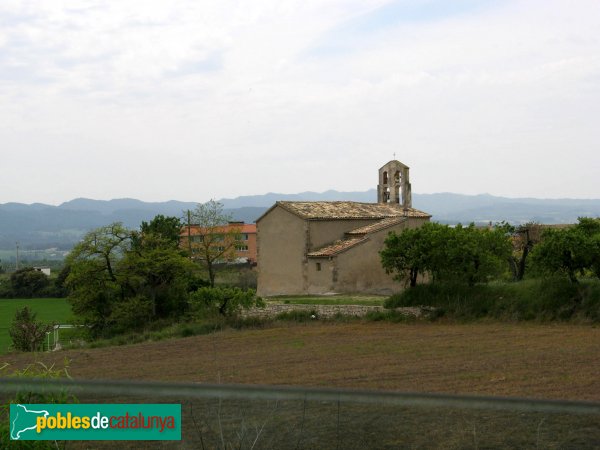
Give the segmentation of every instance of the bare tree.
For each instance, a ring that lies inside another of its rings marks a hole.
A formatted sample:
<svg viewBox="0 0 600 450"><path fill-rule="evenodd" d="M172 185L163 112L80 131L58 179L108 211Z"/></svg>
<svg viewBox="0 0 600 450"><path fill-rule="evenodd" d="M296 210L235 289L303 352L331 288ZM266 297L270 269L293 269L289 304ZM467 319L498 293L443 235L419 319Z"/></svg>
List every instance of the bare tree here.
<svg viewBox="0 0 600 450"><path fill-rule="evenodd" d="M191 252L191 258L202 263L207 268L211 287L214 287L215 271L215 263L225 262L234 258L236 246L241 245L241 228L231 223L231 216L224 213L222 203L211 200L203 204L198 204L194 210L187 213L187 229L182 238L190 240L187 244Z"/></svg>

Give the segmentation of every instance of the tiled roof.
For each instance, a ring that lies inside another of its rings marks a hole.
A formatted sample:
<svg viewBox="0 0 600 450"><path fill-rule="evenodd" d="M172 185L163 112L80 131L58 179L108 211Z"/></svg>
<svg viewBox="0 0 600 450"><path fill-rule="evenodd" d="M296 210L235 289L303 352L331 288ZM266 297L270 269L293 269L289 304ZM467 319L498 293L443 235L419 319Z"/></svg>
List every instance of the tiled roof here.
<svg viewBox="0 0 600 450"><path fill-rule="evenodd" d="M282 207L288 211L302 218L315 220L322 219L382 219L390 217L405 217L405 210L399 205L393 204L363 203L347 201L315 201L311 202L293 201L279 201L275 204ZM407 208L406 211L407 216L425 218L432 217L428 214L413 208Z"/></svg>
<svg viewBox="0 0 600 450"><path fill-rule="evenodd" d="M324 257L333 256L337 254L363 242L367 240L367 238L360 236L337 241L330 245L324 247L318 250L308 253L308 257Z"/></svg>
<svg viewBox="0 0 600 450"><path fill-rule="evenodd" d="M230 232L234 230L239 233L248 234L253 234L257 233L257 229L256 224L229 224L226 225L215 227L210 231L213 233L226 233ZM198 225L191 224L190 229L190 235L206 234L206 232L203 228ZM188 232L187 225L184 225L181 229L180 236L187 236Z"/></svg>
<svg viewBox="0 0 600 450"><path fill-rule="evenodd" d="M351 236L356 235L363 235L374 232L379 231L397 224L401 223L407 219L403 216L404 217L392 217L383 219L375 223L364 226L350 231L345 234Z"/></svg>

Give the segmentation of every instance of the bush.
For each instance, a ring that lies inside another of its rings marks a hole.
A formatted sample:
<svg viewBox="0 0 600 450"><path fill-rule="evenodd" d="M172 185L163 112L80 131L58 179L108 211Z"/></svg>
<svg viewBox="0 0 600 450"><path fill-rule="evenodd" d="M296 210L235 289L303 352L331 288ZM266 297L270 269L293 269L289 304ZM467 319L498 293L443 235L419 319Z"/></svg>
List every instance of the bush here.
<svg viewBox="0 0 600 450"><path fill-rule="evenodd" d="M16 270L10 277L10 281L12 290L14 296L20 298L31 298L40 295L44 289L50 285L49 278L43 273L31 267Z"/></svg>
<svg viewBox="0 0 600 450"><path fill-rule="evenodd" d="M440 283L417 286L389 298L385 304L386 309L407 306L431 306L439 308L452 317L466 320L487 317L504 320L560 320L581 319L589 321L600 321L600 283L596 280L583 280L578 284L571 283L567 277L559 278L526 280L518 283L498 283L470 286Z"/></svg>
<svg viewBox="0 0 600 450"><path fill-rule="evenodd" d="M26 305L25 307L16 311L13 321L9 330L9 334L12 340L15 349L21 351L30 352L39 350L43 344L47 332L52 331L53 324L46 324L36 321L36 313L32 312Z"/></svg>
<svg viewBox="0 0 600 450"><path fill-rule="evenodd" d="M254 290L243 290L239 288L214 287L216 288L204 287L190 294L190 308L193 314L202 317L213 314L217 311L224 316L231 316L236 314L242 308L247 309L254 307L261 307L265 305L261 297L257 297Z"/></svg>

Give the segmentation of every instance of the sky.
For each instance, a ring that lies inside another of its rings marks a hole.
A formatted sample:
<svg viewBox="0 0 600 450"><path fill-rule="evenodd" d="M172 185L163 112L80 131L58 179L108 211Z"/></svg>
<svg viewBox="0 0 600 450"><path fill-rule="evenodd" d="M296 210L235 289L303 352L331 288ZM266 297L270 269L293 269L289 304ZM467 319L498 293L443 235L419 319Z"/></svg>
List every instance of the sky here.
<svg viewBox="0 0 600 450"><path fill-rule="evenodd" d="M600 198L600 2L596 0L395 0L123 0L108 2L101 0L1 0L0 5L0 203L10 202L59 204L77 197L104 199L131 197L146 201L182 200L196 202L271 192L292 193L307 191L363 191L376 187L378 168L395 158L409 166L413 193L447 192L545 198Z"/></svg>

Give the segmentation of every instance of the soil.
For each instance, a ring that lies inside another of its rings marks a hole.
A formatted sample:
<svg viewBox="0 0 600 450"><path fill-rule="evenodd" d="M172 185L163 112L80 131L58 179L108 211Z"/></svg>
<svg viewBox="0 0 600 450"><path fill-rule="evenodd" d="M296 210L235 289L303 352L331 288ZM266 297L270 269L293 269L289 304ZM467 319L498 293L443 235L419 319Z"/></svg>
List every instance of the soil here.
<svg viewBox="0 0 600 450"><path fill-rule="evenodd" d="M108 348L71 350L42 354L5 355L1 360L19 368L37 360L62 366L64 358L70 359L69 372L76 379L105 379L318 386L424 392L451 393L600 401L600 328L582 325L504 324L492 323L458 324L430 323L394 324L382 322L329 323L313 322L305 324L287 324L264 329L227 330L208 335Z"/></svg>

